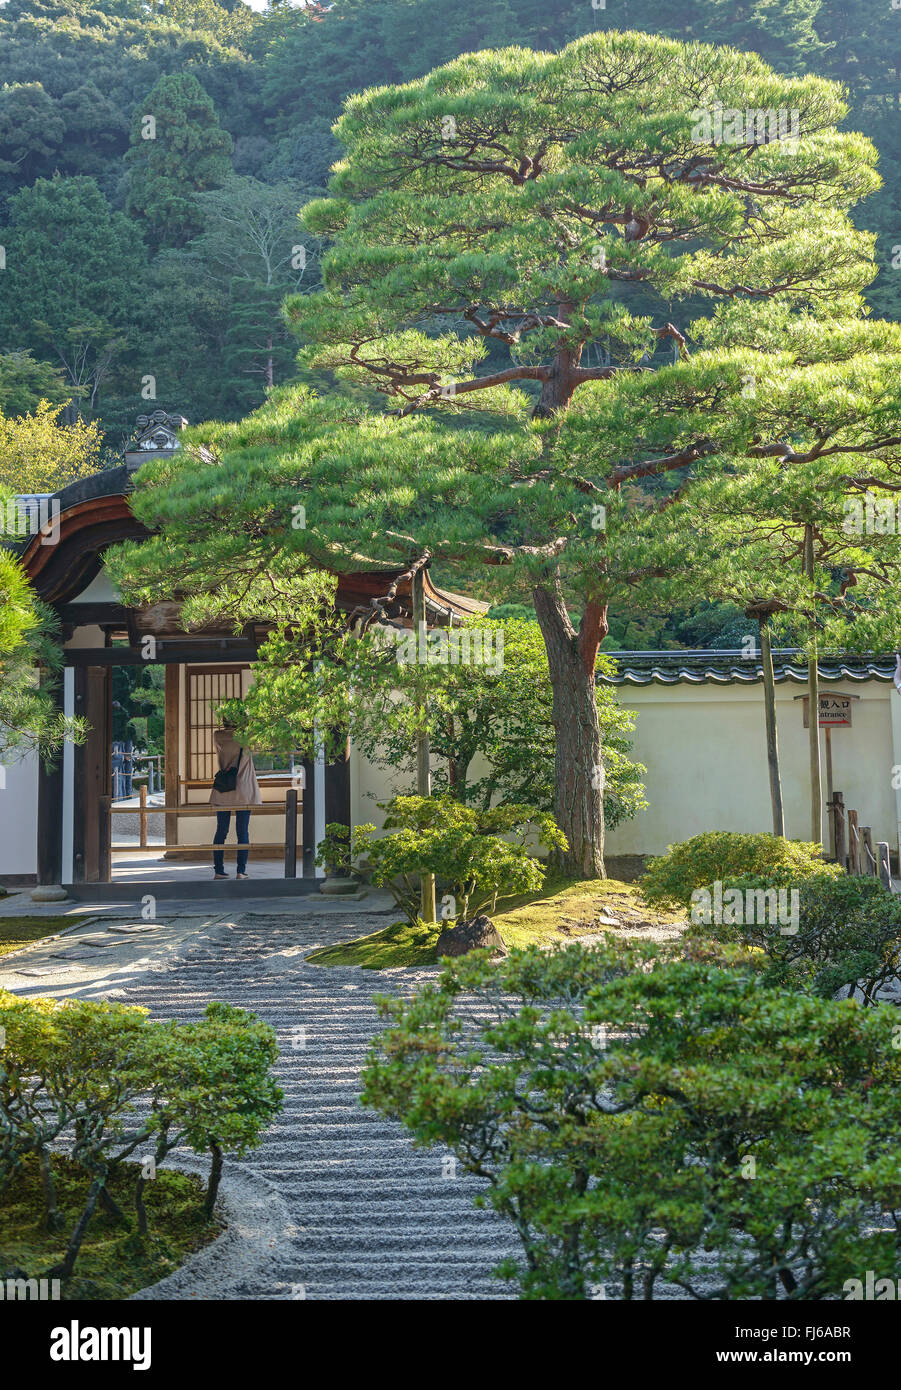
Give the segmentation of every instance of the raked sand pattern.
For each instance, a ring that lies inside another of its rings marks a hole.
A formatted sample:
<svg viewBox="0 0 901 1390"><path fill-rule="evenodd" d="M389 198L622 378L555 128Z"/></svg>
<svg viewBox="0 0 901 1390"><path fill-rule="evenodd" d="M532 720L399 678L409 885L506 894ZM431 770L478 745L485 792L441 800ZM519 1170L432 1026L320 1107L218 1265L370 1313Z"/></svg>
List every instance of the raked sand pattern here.
<svg viewBox="0 0 901 1390"><path fill-rule="evenodd" d="M260 1148L244 1162L227 1159L223 1186L231 1216L246 1201L260 1206L258 1174L271 1185L271 1228L262 1231L254 1217L250 1242L224 1240L216 1259L199 1259L196 1275L188 1268L150 1296L176 1298L321 1299L509 1299L510 1287L490 1275L495 1262L518 1247L515 1236L493 1212L472 1207L478 1183L463 1174L449 1178L440 1151L416 1152L399 1124L360 1107L360 1071L379 1022L372 996L415 987L433 971L370 972L355 968L327 969L305 963L304 956L314 948L383 927L385 917L355 914L247 915L180 919L104 948L81 948L74 934L56 941L55 968L71 950L79 976L18 974L50 956L47 946L4 960L4 984L20 992L105 997L148 1007L155 1018L195 1019L214 998L251 1009L276 1029L280 1046L278 1073L286 1106ZM83 934L95 937L109 929L96 921Z"/></svg>

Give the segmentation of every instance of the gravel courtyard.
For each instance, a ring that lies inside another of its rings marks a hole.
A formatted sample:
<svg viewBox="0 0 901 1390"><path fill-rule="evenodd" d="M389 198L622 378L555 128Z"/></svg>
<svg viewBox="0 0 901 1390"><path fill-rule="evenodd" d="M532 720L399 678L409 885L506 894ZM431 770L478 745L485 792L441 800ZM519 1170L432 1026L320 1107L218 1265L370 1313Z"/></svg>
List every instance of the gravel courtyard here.
<svg viewBox="0 0 901 1390"><path fill-rule="evenodd" d="M98 922L2 961L0 984L17 992L104 997L146 1006L156 1018L196 1019L210 1000L218 999L252 1009L277 1030L281 1051L278 1070L286 1107L260 1149L241 1165L265 1176L283 1199L289 1219L281 1224L270 1255L228 1296L252 1299L493 1299L511 1297L506 1285L490 1277L495 1262L518 1245L504 1221L471 1205L478 1184L460 1173L448 1176L441 1152L415 1152L401 1126L359 1106L359 1075L369 1042L379 1026L373 994L413 988L433 971L368 971L314 966L304 961L307 951L381 928L385 916L343 912L302 916L238 914L180 918L128 937L119 924ZM202 1282L179 1296L216 1297ZM57 973L68 956L78 973ZM227 1159L225 1187L237 1164Z"/></svg>

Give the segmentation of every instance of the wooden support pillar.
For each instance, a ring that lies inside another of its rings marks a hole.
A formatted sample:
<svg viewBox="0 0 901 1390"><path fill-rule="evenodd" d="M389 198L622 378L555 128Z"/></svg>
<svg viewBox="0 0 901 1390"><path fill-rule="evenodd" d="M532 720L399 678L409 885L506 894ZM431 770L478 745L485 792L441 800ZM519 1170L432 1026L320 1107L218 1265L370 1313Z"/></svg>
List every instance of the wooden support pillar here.
<svg viewBox="0 0 901 1390"><path fill-rule="evenodd" d="M862 827L860 831L862 840L861 871L867 876L874 876L877 871L873 844L872 827Z"/></svg>
<svg viewBox="0 0 901 1390"><path fill-rule="evenodd" d="M843 869L847 871L847 845L845 819L844 820L845 811L842 792L837 790L833 792L832 803L832 816L834 828L835 860Z"/></svg>
<svg viewBox="0 0 901 1390"><path fill-rule="evenodd" d="M97 805L101 796L111 793L112 667L87 666L74 668L75 713L84 717L88 727L85 742L74 749L73 824L73 881L78 882L96 882L99 870L99 851Z"/></svg>
<svg viewBox="0 0 901 1390"><path fill-rule="evenodd" d="M883 886L890 892L892 885L889 846L888 842L878 842L877 849L878 875Z"/></svg>
<svg viewBox="0 0 901 1390"><path fill-rule="evenodd" d="M179 701L181 666L174 664L165 667L164 718L164 769L165 801L167 805L177 806L180 802L179 761L180 738ZM178 818L176 814L165 814L165 842L167 846L178 844Z"/></svg>
<svg viewBox="0 0 901 1390"><path fill-rule="evenodd" d="M302 819L301 835L302 851L302 877L307 878L315 878L316 834L315 827L314 772L314 761L305 759L302 764L303 770Z"/></svg>
<svg viewBox="0 0 901 1390"><path fill-rule="evenodd" d="M350 827L351 823L349 758L349 739L345 744L341 756L325 765L325 824L338 823Z"/></svg>
<svg viewBox="0 0 901 1390"><path fill-rule="evenodd" d="M297 877L296 853L297 843L297 812L298 794L296 788L289 788L286 792L285 837L285 879L293 879Z"/></svg>
<svg viewBox="0 0 901 1390"><path fill-rule="evenodd" d="M63 756L61 748L55 755L55 762L49 767L39 758L38 771L37 852L37 884L41 886L60 885L62 877L63 835ZM58 713L63 713L62 677L53 689L53 702Z"/></svg>
<svg viewBox="0 0 901 1390"><path fill-rule="evenodd" d="M832 760L831 729L828 725L824 728L826 764L827 799L827 805L831 806L833 795L833 773ZM834 858L835 854L834 835L834 817L830 816L827 832L829 841L828 850L830 857Z"/></svg>
<svg viewBox="0 0 901 1390"><path fill-rule="evenodd" d="M108 794L99 798L97 812L98 834L98 868L97 881L101 883L109 883L111 879L111 818L112 798Z"/></svg>
<svg viewBox="0 0 901 1390"><path fill-rule="evenodd" d="M424 570L421 566L414 574L411 593L413 628L419 650L426 644L427 624L424 585ZM431 794L430 753L430 741L428 729L423 721L416 738L417 774L417 795L428 798ZM434 923L436 919L435 875L429 873L421 875L420 887L421 891L420 916L425 923ZM425 714L426 697L424 691L420 698L421 714Z"/></svg>

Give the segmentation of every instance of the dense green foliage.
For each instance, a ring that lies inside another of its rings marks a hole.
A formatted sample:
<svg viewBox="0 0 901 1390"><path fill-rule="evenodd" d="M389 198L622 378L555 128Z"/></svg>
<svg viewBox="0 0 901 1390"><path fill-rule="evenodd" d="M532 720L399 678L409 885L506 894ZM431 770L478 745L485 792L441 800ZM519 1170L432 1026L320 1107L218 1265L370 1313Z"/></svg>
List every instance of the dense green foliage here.
<svg viewBox="0 0 901 1390"><path fill-rule="evenodd" d="M547 869L535 856L539 847L558 852L567 846L551 817L532 807L510 803L479 811L446 797L397 796L385 805L384 836L375 839L373 825L357 826L353 832L352 847L355 856L363 855L366 872L377 886L389 888L411 924L417 921L421 899L419 884L422 874L434 874L443 920L467 921L483 910L494 912L499 900L540 889Z"/></svg>
<svg viewBox="0 0 901 1390"><path fill-rule="evenodd" d="M723 882L723 891L736 888L743 894L779 889L797 892L797 921L794 930L785 932L772 914L759 913L739 924L713 923L700 930L724 942L739 942L764 951L769 962L765 978L827 998L844 991L868 1007L898 991L901 968L901 903L877 879L866 877L797 873L794 865L786 862L770 873L732 879Z"/></svg>
<svg viewBox="0 0 901 1390"><path fill-rule="evenodd" d="M319 401L296 389L275 395L258 415L236 428L214 426L200 434L226 486L214 490L221 520L233 495L231 587L256 578L259 554L311 564L425 563L460 583L484 566L507 602L530 596L547 650L556 734L554 812L568 842L571 872L603 873L602 740L595 693L596 659L612 613L631 607L636 586L684 571L685 529L673 499L731 478L754 481L768 469L786 474L773 522L812 505L808 480L834 465L853 486L892 491L898 473L898 328L865 319L861 293L873 277L872 238L854 230L848 211L878 186L873 148L859 136L835 132L845 108L837 86L815 78L780 79L755 57L628 33L591 36L552 54L516 49L468 55L404 87L375 89L349 101L336 129L347 152L323 198L303 209L307 232L329 240L320 290L288 298L286 315L303 341L305 368L339 377L347 392ZM173 551L218 570L227 542L204 545L196 523L209 527L208 475L184 468L147 474L146 519L166 527L166 541L138 558L138 568L169 586ZM726 142L698 122L698 110L717 102L797 112L804 137L795 145L756 130ZM846 592L874 570L866 537L853 540L835 577L823 552L813 582ZM851 613L872 642L875 615L865 583ZM290 490L304 497L305 524L286 532ZM387 395L393 415L366 408L374 390ZM739 487L736 525L753 510ZM890 602L881 613L893 636L899 620Z"/></svg>
<svg viewBox="0 0 901 1390"><path fill-rule="evenodd" d="M0 756L7 760L29 750L36 750L48 761L54 759L66 738L81 743L85 733L84 721L80 717L70 718L59 712L54 693L61 679L62 657L56 639L58 625L52 612L37 600L17 559L10 551L0 548Z"/></svg>
<svg viewBox="0 0 901 1390"><path fill-rule="evenodd" d="M189 73L161 77L146 98L144 111L135 110L128 155L129 169L127 212L145 225L150 243L158 248L180 246L202 230L196 195L221 187L231 172L231 139L219 127L214 105L196 77Z"/></svg>
<svg viewBox="0 0 901 1390"><path fill-rule="evenodd" d="M719 831L702 833L668 848L666 854L650 860L641 884L642 894L649 903L691 906L693 890L705 888L717 881L722 883L743 878L767 877L777 870L784 870L797 881L809 877L831 877L841 872L838 866L824 862L821 857L822 847L817 844L790 840L765 833L753 834Z"/></svg>
<svg viewBox="0 0 901 1390"><path fill-rule="evenodd" d="M61 1225L54 1180L54 1147L70 1144L69 1154L84 1173L83 1206L69 1234L64 1257L51 1273L70 1278L86 1229L99 1203L118 1216L107 1187L110 1176L140 1151L143 1160L133 1192L136 1232L141 1239L149 1234L144 1189L168 1154L181 1143L212 1157L205 1212L212 1214L225 1153L244 1154L258 1145L264 1130L281 1108L281 1092L270 1072L278 1051L273 1031L253 1015L221 1003L210 1003L201 1022L180 1024L149 1021L146 1009L94 1001L41 999L27 1000L0 992L0 1025L4 1042L0 1060L0 1197L13 1186L25 1158L39 1162L43 1180L46 1228L56 1231Z"/></svg>
<svg viewBox="0 0 901 1390"><path fill-rule="evenodd" d="M614 943L593 950L517 951L498 965L477 953L454 964L412 998L381 1001L388 1028L372 1049L365 1075L364 1102L403 1121L417 1143L450 1152L465 1171L484 1179L486 1200L512 1223L522 1246L522 1259L505 1261L499 1271L530 1299L653 1298L661 1283L674 1283L699 1299L840 1299L845 1280L868 1268L892 1278L901 1248L901 1167L893 1140L901 1117L901 1053L894 1045L894 1010L871 1010L762 986L757 971L738 956L726 964L702 949L684 960Z"/></svg>
<svg viewBox="0 0 901 1390"><path fill-rule="evenodd" d="M275 295L252 311L265 322L248 322L247 298L201 284L181 254L156 254L153 228L139 208L128 151L151 95L163 83L198 84L211 103L217 125L231 141L230 161L223 141L219 153L236 175L257 179L278 194L296 188L296 205L284 227L288 247L294 210L327 183L329 167L342 151L330 128L347 96L373 86L413 80L464 52L513 44L552 51L588 32L619 28L759 52L777 73L796 76L809 72L847 83L851 100L844 127L870 135L882 152L883 189L868 206L862 223L877 230L879 277L868 293L878 311L896 318L901 301L892 248L901 241L901 183L896 105L897 14L876 0L795 0L778 8L759 0L738 10L717 0L628 0L600 9L578 0L549 5L526 0L339 0L332 5L253 12L241 3L189 0L10 0L0 11L0 227L10 226L9 199L41 179L93 179L103 200L99 221L133 206L133 232L146 225L150 233L125 311L128 346L119 346L89 409L99 415L117 447L146 404L140 393L145 375L155 376L158 404L198 420L214 416L236 418L261 400L264 381L246 360L270 334L281 335ZM0 329L0 352L16 351L35 341L35 357L59 367L58 351L24 319L14 339ZM648 612L619 627L627 641L652 632L651 645L688 640ZM181 233L202 210L191 190L201 186L172 148L175 178L189 175L178 198ZM275 363L274 380L285 380L292 370L289 353ZM75 302L67 310L73 330L82 314Z"/></svg>

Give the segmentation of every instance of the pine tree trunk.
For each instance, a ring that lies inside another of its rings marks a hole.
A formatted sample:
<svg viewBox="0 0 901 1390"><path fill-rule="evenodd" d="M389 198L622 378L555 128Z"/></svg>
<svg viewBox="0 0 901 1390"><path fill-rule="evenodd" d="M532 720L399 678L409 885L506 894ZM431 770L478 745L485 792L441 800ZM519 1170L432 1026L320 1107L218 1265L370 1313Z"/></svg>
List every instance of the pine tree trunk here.
<svg viewBox="0 0 901 1390"><path fill-rule="evenodd" d="M761 659L763 678L767 754L772 808L774 835L784 837L785 831L777 736L774 673L769 628L769 619L763 615L759 620Z"/></svg>
<svg viewBox="0 0 901 1390"><path fill-rule="evenodd" d="M575 391L577 382L574 373L581 363L582 346L571 349L564 349L556 353L548 375L542 383L539 399L532 412L535 418L550 418L566 409ZM561 305L558 309L559 316L567 321L573 305Z"/></svg>
<svg viewBox="0 0 901 1390"><path fill-rule="evenodd" d="M588 603L579 634L571 627L558 579L553 586L541 585L532 591L536 612L547 650L552 691L552 719L556 734L554 787L554 816L570 847L563 857L564 871L579 878L605 878L602 740L595 696L595 665L598 647L606 632L606 609Z"/></svg>

